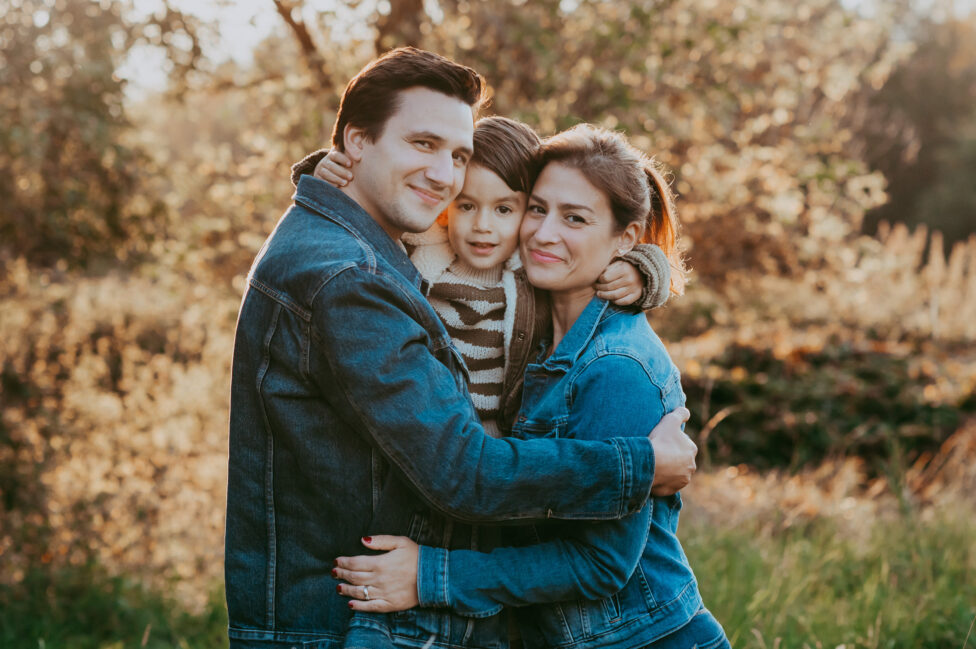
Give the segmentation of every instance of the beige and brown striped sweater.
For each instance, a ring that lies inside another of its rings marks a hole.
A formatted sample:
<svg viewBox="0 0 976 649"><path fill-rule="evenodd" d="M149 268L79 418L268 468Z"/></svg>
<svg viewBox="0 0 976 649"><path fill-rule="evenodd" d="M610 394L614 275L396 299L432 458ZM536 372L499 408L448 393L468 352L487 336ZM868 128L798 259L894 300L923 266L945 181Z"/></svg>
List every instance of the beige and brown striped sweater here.
<svg viewBox="0 0 976 649"><path fill-rule="evenodd" d="M515 314L516 291L514 271L521 266L517 252L502 266L483 271L472 268L458 259L450 246L445 227L435 224L429 231L415 235L405 235L404 242L412 246L411 260L432 287L427 298L442 320L469 372L469 391L486 432L496 437L501 435L497 422Z"/></svg>

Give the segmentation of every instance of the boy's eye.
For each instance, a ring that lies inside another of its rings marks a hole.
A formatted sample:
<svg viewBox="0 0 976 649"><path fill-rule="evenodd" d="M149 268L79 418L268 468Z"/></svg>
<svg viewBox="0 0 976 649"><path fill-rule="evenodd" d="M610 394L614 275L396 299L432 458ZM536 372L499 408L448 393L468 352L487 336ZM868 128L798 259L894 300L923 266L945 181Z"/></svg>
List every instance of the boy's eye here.
<svg viewBox="0 0 976 649"><path fill-rule="evenodd" d="M512 209L508 206L502 205L497 208L498 212L503 215L507 215L511 213Z"/></svg>
<svg viewBox="0 0 976 649"><path fill-rule="evenodd" d="M474 210L474 205L468 202L464 202L456 205L456 207L459 211L466 212Z"/></svg>

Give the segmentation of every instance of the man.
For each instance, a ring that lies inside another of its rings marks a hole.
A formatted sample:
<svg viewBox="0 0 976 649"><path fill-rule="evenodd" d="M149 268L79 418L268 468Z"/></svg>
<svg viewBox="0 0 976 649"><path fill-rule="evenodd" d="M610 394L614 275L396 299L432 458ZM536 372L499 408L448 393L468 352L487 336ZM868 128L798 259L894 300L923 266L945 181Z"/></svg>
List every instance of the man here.
<svg viewBox="0 0 976 649"><path fill-rule="evenodd" d="M678 419L651 440L629 437L601 443L567 440L503 441L485 436L465 387L464 369L441 322L424 298L424 283L399 244L401 234L426 230L459 191L472 147L474 113L484 97L484 82L476 72L431 53L408 48L394 51L368 65L348 84L341 103L332 142L354 161L355 180L339 190L307 175L299 181L293 206L286 212L254 262L239 315L233 365L225 570L232 647L294 646L313 641L317 647L339 647L351 612L330 575L334 557L358 550L381 493L400 483L408 485L418 535L434 531L445 540L453 523L554 518L615 519L640 509L651 488L671 492L685 485L694 467L694 446L680 431Z"/></svg>

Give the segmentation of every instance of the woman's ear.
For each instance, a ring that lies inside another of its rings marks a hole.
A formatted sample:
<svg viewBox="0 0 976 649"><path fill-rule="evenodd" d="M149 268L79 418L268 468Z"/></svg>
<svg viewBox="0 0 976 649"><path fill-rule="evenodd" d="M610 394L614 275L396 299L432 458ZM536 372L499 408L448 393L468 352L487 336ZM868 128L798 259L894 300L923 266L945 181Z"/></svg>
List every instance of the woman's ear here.
<svg viewBox="0 0 976 649"><path fill-rule="evenodd" d="M640 240L643 230L642 224L635 222L631 222L626 227L622 233L618 237L617 256L622 256L634 248Z"/></svg>
<svg viewBox="0 0 976 649"><path fill-rule="evenodd" d="M344 153L350 158L353 163L357 163L361 161L365 145L370 140L364 128L346 124L343 131L343 137Z"/></svg>

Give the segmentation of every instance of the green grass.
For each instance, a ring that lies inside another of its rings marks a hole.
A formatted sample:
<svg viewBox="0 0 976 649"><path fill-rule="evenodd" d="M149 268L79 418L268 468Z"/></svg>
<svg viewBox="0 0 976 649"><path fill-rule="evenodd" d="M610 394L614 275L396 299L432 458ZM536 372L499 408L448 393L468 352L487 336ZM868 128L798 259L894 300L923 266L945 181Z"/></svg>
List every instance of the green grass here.
<svg viewBox="0 0 976 649"><path fill-rule="evenodd" d="M755 529L724 529L686 525L680 535L699 580L705 603L725 627L735 649L816 648L875 649L962 648L976 616L976 521L960 513L924 521L912 513L889 523L871 522L862 539L847 538L826 520L774 534ZM976 631L968 640L968 648L976 649Z"/></svg>
<svg viewBox="0 0 976 649"><path fill-rule="evenodd" d="M226 648L226 611L221 593L215 592L203 613L195 615L184 611L168 597L151 591L125 578L111 577L93 564L82 567L62 568L55 571L33 570L18 586L0 586L0 647L7 649L53 649L62 647L74 649L170 648Z"/></svg>
<svg viewBox="0 0 976 649"><path fill-rule="evenodd" d="M691 519L682 524L681 537L700 582L705 602L724 625L736 649L916 649L962 649L976 614L976 520L962 512L923 517L910 511L887 522L871 521L857 539L847 537L826 518L771 534L763 521L730 529ZM169 647L226 647L226 615L221 594L217 591L204 613L195 615L182 611L175 601L123 578L107 576L103 570L92 566L48 572L35 571L16 587L0 587L0 645L6 649ZM976 630L968 642L968 649L976 649Z"/></svg>

